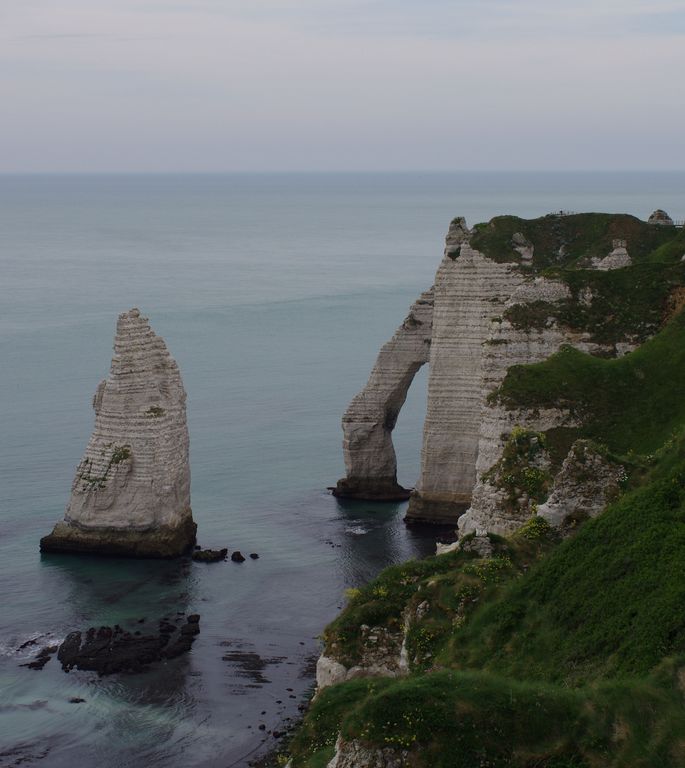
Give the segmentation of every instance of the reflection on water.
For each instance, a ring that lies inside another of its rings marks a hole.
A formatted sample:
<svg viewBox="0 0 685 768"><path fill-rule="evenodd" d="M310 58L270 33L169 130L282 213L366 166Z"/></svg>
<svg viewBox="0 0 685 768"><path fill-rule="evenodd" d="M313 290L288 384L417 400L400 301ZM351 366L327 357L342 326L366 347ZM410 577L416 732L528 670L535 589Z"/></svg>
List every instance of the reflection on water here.
<svg viewBox="0 0 685 768"><path fill-rule="evenodd" d="M388 566L415 557L424 557L435 553L436 528L429 526L416 526L406 527L403 521L407 503L378 503L336 499L339 523L338 537L339 566L345 582L352 586L363 584L376 576L379 571Z"/></svg>
<svg viewBox="0 0 685 768"><path fill-rule="evenodd" d="M434 551L435 531L408 530L402 521L406 505L342 502L325 493L317 492L281 505L281 515L275 518L271 506L252 508L248 526L233 536L245 542L252 527L264 531L257 562L201 564L190 561L134 561L51 554L40 556L41 593L25 616L39 641L18 654L19 634L12 637L0 664L7 704L0 711L1 740L0 766L13 766L18 758L64 768L82 760L106 768L124 766L222 766L243 761L275 743L269 732L295 721L300 704L312 683L319 633L340 607L344 588L362 584L388 564ZM69 630L117 623L128 630L155 628L160 617L174 617L178 611L201 613L201 631L189 655L152 666L145 674L120 674L102 678L75 669L66 675L54 657L40 673L17 666L44 645L60 641ZM72 697L86 700L71 704Z"/></svg>
<svg viewBox="0 0 685 768"><path fill-rule="evenodd" d="M142 608L153 605L159 618L166 611L185 611L193 598L194 582L189 561L130 560L61 554L40 554L42 565L50 571L51 586L57 599L71 607L72 615L82 617L84 621L98 620L105 623L119 623L139 619Z"/></svg>
<svg viewBox="0 0 685 768"><path fill-rule="evenodd" d="M159 764L195 741L198 733L194 715L196 700L186 681L192 664L185 657L158 664L142 674L122 674L101 678L94 673L78 671L63 672L55 655L41 672L18 667L43 647L59 643L69 630L85 631L88 627L119 624L127 631L156 634L158 620L165 616L173 620L179 612L186 613L193 598L194 583L189 561L132 561L52 554L40 556L41 570L50 575L44 579L46 606L60 607L53 626L43 623L34 643L21 650L9 647L0 662L5 698L14 703L3 708L0 765L29 764L39 759L56 768L74 764L74 755L83 755L103 766ZM39 693L48 699L28 700Z"/></svg>

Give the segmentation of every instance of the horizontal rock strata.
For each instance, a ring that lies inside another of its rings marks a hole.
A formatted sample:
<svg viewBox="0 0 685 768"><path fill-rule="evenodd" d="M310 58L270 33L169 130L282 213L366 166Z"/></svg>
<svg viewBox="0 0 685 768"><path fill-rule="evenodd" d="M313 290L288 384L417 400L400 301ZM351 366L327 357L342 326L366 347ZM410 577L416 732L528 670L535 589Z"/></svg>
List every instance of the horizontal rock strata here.
<svg viewBox="0 0 685 768"><path fill-rule="evenodd" d="M408 498L410 492L398 484L396 456L392 440L392 433L409 388L416 373L429 359L433 313L433 294L431 290L423 293L411 307L408 315L391 339L382 347L366 386L351 402L342 420L344 438L343 443L346 477L338 481L333 494L343 498L395 501Z"/></svg>
<svg viewBox="0 0 685 768"><path fill-rule="evenodd" d="M119 316L110 376L98 386L94 399L95 428L77 470L64 520L57 523L52 533L41 540L41 550L48 552L72 552L144 557L174 557L184 552L194 545L196 526L192 518L190 503L189 441L186 421L186 395L177 364L170 355L163 340L155 334L136 308Z"/></svg>
<svg viewBox="0 0 685 768"><path fill-rule="evenodd" d="M460 228L462 239L458 252L447 248L436 277L427 410L424 428L420 478L410 502L406 518L410 522L454 523L470 504L476 473L481 412L486 393L483 389L483 347L489 336L494 316L501 311L505 301L523 281L513 265L496 263L469 246L463 220L457 220L459 224L452 223L450 236L454 239L454 229Z"/></svg>

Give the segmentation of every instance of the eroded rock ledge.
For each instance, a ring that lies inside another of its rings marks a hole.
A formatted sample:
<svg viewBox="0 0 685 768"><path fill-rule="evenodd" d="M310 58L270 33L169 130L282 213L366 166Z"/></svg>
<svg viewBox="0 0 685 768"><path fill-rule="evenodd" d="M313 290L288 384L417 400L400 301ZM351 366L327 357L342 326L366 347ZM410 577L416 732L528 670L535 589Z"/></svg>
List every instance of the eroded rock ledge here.
<svg viewBox="0 0 685 768"><path fill-rule="evenodd" d="M141 557L175 557L187 551L195 542L196 526L192 518L190 498L189 440L186 419L186 395L177 364L170 355L163 340L154 333L137 308L119 315L109 378L101 382L94 396L95 426L72 485L71 497L62 521L58 522L52 532L40 541L43 552L69 552Z"/></svg>

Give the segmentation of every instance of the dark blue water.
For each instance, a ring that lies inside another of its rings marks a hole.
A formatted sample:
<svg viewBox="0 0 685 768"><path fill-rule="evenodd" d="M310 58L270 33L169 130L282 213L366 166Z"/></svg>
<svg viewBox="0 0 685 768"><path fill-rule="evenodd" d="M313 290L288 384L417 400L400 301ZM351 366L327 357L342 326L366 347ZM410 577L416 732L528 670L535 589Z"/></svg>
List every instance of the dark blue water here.
<svg viewBox="0 0 685 768"><path fill-rule="evenodd" d="M680 219L685 213L685 174L395 174L387 175L313 175L0 177L0 564L2 579L0 626L0 766L243 766L257 748L273 743L256 726L272 728L292 716L311 683L311 660L319 651L316 637L341 605L344 589L366 580L387 564L433 551L433 534L406 530L402 523L403 505L339 504L324 490L342 475L340 416L349 400L365 381L378 349L401 321L411 300L430 285L441 255L444 231L453 215L466 215L471 224L503 211L532 217L557 209L627 211L645 217L658 206ZM260 560L204 566L39 555L38 541L62 515L74 472L92 427L91 397L99 380L107 374L117 313L138 305L179 362L188 394L193 508L201 545L259 552ZM35 650L16 651L25 640L39 636L41 645L61 639L71 629L173 615L178 610L200 612L202 631L190 655L142 675L99 678L87 673L63 673L54 659L41 672L18 667ZM418 472L425 376L418 377L396 430L401 482L412 486ZM259 675L248 666L256 653L265 663Z"/></svg>

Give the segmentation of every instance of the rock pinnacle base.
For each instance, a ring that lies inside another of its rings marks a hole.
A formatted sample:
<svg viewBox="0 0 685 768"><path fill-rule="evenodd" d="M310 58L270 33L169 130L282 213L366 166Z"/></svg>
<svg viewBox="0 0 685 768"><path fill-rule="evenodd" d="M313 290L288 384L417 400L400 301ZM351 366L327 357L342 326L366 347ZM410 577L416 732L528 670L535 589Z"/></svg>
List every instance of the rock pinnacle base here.
<svg viewBox="0 0 685 768"><path fill-rule="evenodd" d="M147 531L103 529L85 529L64 521L57 523L52 533L42 538L40 544L40 551L46 553L62 553L91 554L115 557L150 558L168 559L180 556L191 550L195 543L197 527L188 511L187 519L177 526L163 526Z"/></svg>

